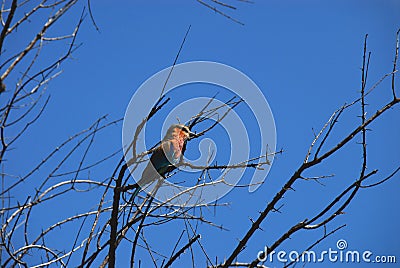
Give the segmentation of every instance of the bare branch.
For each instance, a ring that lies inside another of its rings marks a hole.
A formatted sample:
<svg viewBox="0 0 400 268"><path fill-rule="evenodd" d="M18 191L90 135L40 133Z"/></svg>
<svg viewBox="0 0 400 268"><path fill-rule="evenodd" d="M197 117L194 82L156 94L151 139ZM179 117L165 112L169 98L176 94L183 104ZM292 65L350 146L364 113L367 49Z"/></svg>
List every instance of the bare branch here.
<svg viewBox="0 0 400 268"><path fill-rule="evenodd" d="M175 260L188 248L202 236L198 235L189 240L187 244L183 246L180 250L173 255L165 265L164 267L170 267Z"/></svg>
<svg viewBox="0 0 400 268"><path fill-rule="evenodd" d="M214 7L207 3L202 0L198 0L196 1L203 5L217 13L225 17L230 20L243 26L245 24L240 21L232 17L221 11L215 7ZM218 1L217 3L221 5L225 6L225 5ZM217 1L212 1L215 2Z"/></svg>
<svg viewBox="0 0 400 268"><path fill-rule="evenodd" d="M399 29L396 34L396 41L395 54L393 64L392 79L392 83L391 83L393 98L396 99L395 84L395 72L397 72L397 68L396 70L398 58L399 46L399 39L400 29Z"/></svg>

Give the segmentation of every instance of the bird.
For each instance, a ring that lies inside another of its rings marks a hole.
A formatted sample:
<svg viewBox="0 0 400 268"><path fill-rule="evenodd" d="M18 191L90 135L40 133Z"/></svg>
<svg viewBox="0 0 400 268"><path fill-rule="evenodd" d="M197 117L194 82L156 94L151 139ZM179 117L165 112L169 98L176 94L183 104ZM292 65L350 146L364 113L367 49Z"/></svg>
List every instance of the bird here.
<svg viewBox="0 0 400 268"><path fill-rule="evenodd" d="M196 134L190 131L189 127L183 124L173 124L168 129L159 146L152 152L149 163L143 171L140 180L132 188L136 188L132 196L134 199L144 186L145 186L161 178L165 178L165 175L175 169L177 164L179 163L184 152L184 147L187 141L195 136Z"/></svg>

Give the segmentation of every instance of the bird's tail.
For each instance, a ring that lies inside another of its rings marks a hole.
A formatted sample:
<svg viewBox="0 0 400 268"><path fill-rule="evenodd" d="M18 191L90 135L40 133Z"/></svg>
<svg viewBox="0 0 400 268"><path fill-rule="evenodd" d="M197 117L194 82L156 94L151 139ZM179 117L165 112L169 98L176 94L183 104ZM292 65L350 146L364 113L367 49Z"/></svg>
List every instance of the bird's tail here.
<svg viewBox="0 0 400 268"><path fill-rule="evenodd" d="M135 193L133 193L131 198L134 199L138 194L141 190L141 188L137 183L137 186L134 192Z"/></svg>

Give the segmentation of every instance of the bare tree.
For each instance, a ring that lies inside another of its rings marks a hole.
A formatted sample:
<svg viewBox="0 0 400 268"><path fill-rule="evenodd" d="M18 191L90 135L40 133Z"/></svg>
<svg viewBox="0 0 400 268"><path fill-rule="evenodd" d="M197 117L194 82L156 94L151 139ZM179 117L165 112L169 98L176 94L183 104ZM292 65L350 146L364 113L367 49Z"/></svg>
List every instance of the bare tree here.
<svg viewBox="0 0 400 268"><path fill-rule="evenodd" d="M30 8L24 9L30 2L13 0L8 6L3 0L0 16L3 27L0 37L1 69L1 127L0 131L1 147L0 161L2 165L1 212L1 235L0 264L4 267L43 267L54 265L63 267L76 266L82 267L99 266L115 267L120 245L129 246L131 253L128 261L131 267L141 267L141 260L137 257L140 250L148 253L148 257L155 267L170 267L184 254L190 254L194 267L194 257L202 256L210 267L263 267L258 258L237 262L243 249L272 212L278 212L283 197L301 180L322 181L326 176L307 176L303 174L345 149L344 145L360 137L362 145L362 161L360 175L321 210L312 215L304 215L304 221L297 222L268 247L269 252L276 249L293 234L301 230L325 229L323 237L311 245L309 249L342 227L327 232L326 225L337 217L351 202L359 190L376 186L390 179L399 171L400 167L394 167L392 174L384 174L377 182L366 184L367 180L379 172L375 170L367 172L367 130L371 123L378 120L400 102L396 94L395 80L399 38L398 32L392 71L370 88L366 87L370 55L367 51L367 38L365 41L361 83L361 94L359 98L335 111L313 140L303 162L267 205L224 261L212 260L202 243L200 223L214 228L225 229L204 216L204 210L215 209L225 205L220 203L208 204L199 203L191 207L171 205L170 201L189 191L181 191L165 202L155 199L154 195L165 181L156 182L151 194L142 193L134 200L132 194L133 186L129 169L134 170L145 163L157 144L145 151L137 151L138 138L144 127L155 115L167 107L170 97L160 88L161 96L137 127L132 129L131 158L126 161L121 149L98 156L98 161L87 163L86 158L95 145L96 137L109 128L120 123L122 119L108 121L106 116L101 117L86 129L68 138L57 146L43 159L21 176L8 173L6 160L11 161L8 154L16 143L41 116L49 100L46 90L47 84L61 73L60 67L79 46L76 38L86 13L83 11L79 19L73 23L68 33L54 37L47 34L57 21L66 18L69 10L79 1L60 0L49 3L45 0ZM37 234L30 231L29 224L33 222L37 207L48 205L57 207L58 198L71 196L76 193L91 194L97 197L90 210L76 214L66 212L62 220L55 222L43 221L43 229ZM212 131L234 109L244 101L233 96L218 105L213 98L186 123L188 127L198 129L195 139ZM279 152L265 152L267 153L239 163L225 164L208 163L201 166L192 164L182 159L178 165L200 171L201 176L209 180L199 180L189 190L201 189L207 184L227 183L224 179L213 180L210 170L262 168L270 163L269 159ZM337 128L339 116L358 105L361 109L361 121L333 147L327 147L326 142ZM370 117L366 117L366 101L369 94L378 87L383 80L392 78L392 98ZM176 223L178 239L169 247L169 254L149 241L146 236L148 230ZM10 35L23 35L16 29L46 13L43 24L23 46L10 48L6 43ZM43 53L49 43L58 44L63 53L49 64L41 61ZM239 22L223 12L220 8L235 9L233 5L213 0L209 2L197 0L201 4L232 20ZM88 173L107 163L113 166L113 170L97 179L82 175L84 171ZM53 236L71 226L74 232L69 241L60 245L51 240ZM31 194L23 200L17 198L17 190L28 186ZM166 177L180 176L173 168ZM93 24L97 27L91 13L89 0L88 5ZM72 164L77 154L79 162ZM177 63L179 52L173 64ZM218 9L209 4L217 4Z"/></svg>
<svg viewBox="0 0 400 268"><path fill-rule="evenodd" d="M396 36L396 44L392 71L383 77L369 88L366 87L371 52L367 52L367 34L365 37L360 92L361 97L348 104L345 104L335 111L321 129L316 135L310 146L303 162L295 171L264 209L232 251L225 261L216 267L236 267L239 265L235 261L251 238L255 235L256 231L260 229L260 225L266 221L268 215L274 212L279 212L279 203L288 192L293 189L295 183L301 180L309 180L319 182L328 176L321 175L312 177L303 175L306 171L310 172L314 168L324 162L328 161L330 157L344 150L343 146L360 136L362 148L361 152L362 160L359 176L341 192L320 211L316 211L314 215L304 215L304 220L296 223L267 247L267 254L279 247L284 241L288 239L295 233L302 230L312 230L323 228L324 232L323 237L308 247L305 251L309 250L321 241L344 226L340 226L330 232L327 232L327 224L343 213L344 209L350 204L360 190L377 186L394 177L400 171L400 166L394 167L392 173L381 175L377 182L371 183L367 183L367 179L378 173L378 168L367 172L367 131L370 124L377 120L400 102L400 98L396 97L395 76L397 72L396 65L398 60L399 40L399 30ZM341 138L337 144L331 147L326 148L325 144L332 134L342 113L354 106L358 104L361 108L361 122L352 129L349 134ZM370 117L366 118L366 100L368 95L379 86L382 81L387 78L391 78L392 82L391 85L392 99L390 100ZM241 265L248 267L257 267L262 259L268 256L262 255ZM295 262L291 262L285 266L289 266L295 264Z"/></svg>

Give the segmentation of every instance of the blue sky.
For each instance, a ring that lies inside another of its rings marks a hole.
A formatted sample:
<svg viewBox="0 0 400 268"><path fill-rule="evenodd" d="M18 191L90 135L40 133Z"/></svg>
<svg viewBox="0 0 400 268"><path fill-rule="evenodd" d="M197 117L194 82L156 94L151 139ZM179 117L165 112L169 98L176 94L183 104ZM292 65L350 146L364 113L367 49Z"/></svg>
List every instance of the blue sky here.
<svg viewBox="0 0 400 268"><path fill-rule="evenodd" d="M255 218L301 163L313 138L312 129L320 129L335 109L359 96L364 35L368 34L368 48L372 52L368 88L392 69L396 32L400 26L400 2L386 0L381 1L257 1L253 4L230 1L237 7L237 11L223 10L246 25L241 26L217 14L194 1L122 1L111 6L109 1L92 1L93 14L101 32L96 31L87 16L77 39L83 44L64 66L64 73L50 84L48 91L51 96L50 104L42 118L21 141L19 148L12 155L28 166L35 163L60 142L89 125L99 117L108 114L109 121L122 117L131 97L143 82L157 72L171 65L188 26L192 27L178 62L201 60L220 62L231 66L248 75L260 88L268 101L274 115L277 134L277 148L283 148L285 152L276 159L263 186L253 193L248 193L247 189L235 189L220 201L230 203L229 207L218 209L216 215L209 213L208 218L230 230L223 231L201 224L199 231L202 236L202 242L213 260L217 257L220 261L229 254L251 224L249 218ZM327 226L332 229L343 224L348 226L322 242L314 249L318 252L336 247L336 240L345 239L351 249L368 250L381 255L395 255L400 262L399 221L398 210L400 181L398 176L375 188L362 190L343 214ZM316 176L335 173L335 177L327 179L325 188L311 181L295 183L295 192L289 192L285 197L282 213L271 214L240 256L239 261L253 260L257 253L297 222L311 217L348 185L356 179L361 166L361 149L359 137L337 154L307 175ZM399 108L395 108L371 125L372 131L368 133L368 170L379 169L379 174L371 182L390 174L399 164L400 146ZM147 234L148 239L157 244L160 251L169 256L171 246L185 227L181 224L168 223L164 226L150 229ZM99 155L108 153L121 147L121 123L99 136L89 163ZM73 214L84 211L96 204L93 195L77 194L74 198L66 200L60 197L52 206L63 208ZM360 107L354 107L344 115L327 146L331 146L352 130L359 121ZM322 235L322 230L298 232L278 249L289 251L304 249ZM368 116L391 99L390 80L385 80L369 97ZM66 31L79 17L81 9L71 9L70 18L59 23L57 30ZM129 262L130 247L118 250L117 260L120 267ZM113 170L113 162L90 175L101 180ZM189 253L176 262L176 267L190 267L191 260ZM205 267L205 262L197 245L196 267ZM138 256L146 265L152 265L149 257L141 251ZM21 201L30 190L28 182L21 190ZM25 170L15 161L9 165L11 170ZM38 216L32 227L39 230L43 227ZM61 232L60 242L66 240L71 234ZM328 263L323 267L339 267L343 265ZM224 159L223 149L220 154L216 159ZM47 215L45 206L39 215ZM280 263L275 262L271 266L281 267ZM209 138L219 134L217 129ZM57 218L57 209L51 217Z"/></svg>

